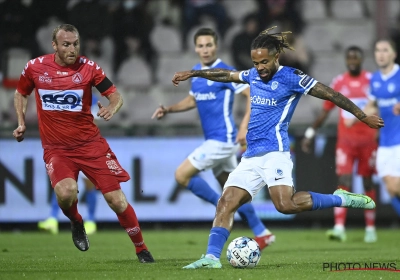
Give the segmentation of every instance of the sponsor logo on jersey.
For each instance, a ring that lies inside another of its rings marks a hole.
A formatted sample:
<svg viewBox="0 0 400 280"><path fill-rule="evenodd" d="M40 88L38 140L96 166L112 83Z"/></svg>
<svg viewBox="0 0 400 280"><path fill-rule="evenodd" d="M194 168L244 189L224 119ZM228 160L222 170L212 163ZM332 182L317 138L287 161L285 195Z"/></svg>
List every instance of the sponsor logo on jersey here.
<svg viewBox="0 0 400 280"><path fill-rule="evenodd" d="M273 98L272 99L261 97L257 95L251 97L251 102L255 104L267 105L272 106L277 106L277 100Z"/></svg>
<svg viewBox="0 0 400 280"><path fill-rule="evenodd" d="M57 71L57 75L61 75L65 76L68 75L68 72L62 71Z"/></svg>
<svg viewBox="0 0 400 280"><path fill-rule="evenodd" d="M78 72L76 73L72 76L72 80L75 84L79 84L81 83L83 79L82 75Z"/></svg>
<svg viewBox="0 0 400 280"><path fill-rule="evenodd" d="M42 109L52 111L72 111L77 112L82 111L82 103L83 91L82 89L68 90L63 91L55 90L38 89L38 92L42 101Z"/></svg>
<svg viewBox="0 0 400 280"><path fill-rule="evenodd" d="M40 81L38 82L45 83L51 84L52 83L52 79L47 72L44 72L44 74L40 76L39 76L38 80Z"/></svg>
<svg viewBox="0 0 400 280"><path fill-rule="evenodd" d="M213 100L217 98L215 93L214 92L211 92L207 93L194 93L193 96L195 97L196 101L202 101Z"/></svg>
<svg viewBox="0 0 400 280"><path fill-rule="evenodd" d="M384 99L386 98L381 98L377 100L377 103L379 107L389 107L393 106L398 103L397 99L395 98L390 98Z"/></svg>

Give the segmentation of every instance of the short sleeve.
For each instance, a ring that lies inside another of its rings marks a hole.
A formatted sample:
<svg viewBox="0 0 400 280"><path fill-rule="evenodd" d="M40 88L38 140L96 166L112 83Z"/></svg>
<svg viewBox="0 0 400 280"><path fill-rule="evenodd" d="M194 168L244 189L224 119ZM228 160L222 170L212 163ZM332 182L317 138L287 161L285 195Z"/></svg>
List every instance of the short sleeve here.
<svg viewBox="0 0 400 280"><path fill-rule="evenodd" d="M248 84L234 83L233 82L228 84L227 84L230 89L236 94L240 93L244 90L250 86Z"/></svg>
<svg viewBox="0 0 400 280"><path fill-rule="evenodd" d="M30 75L30 69L32 69L28 67L28 65L27 63L24 69L21 74L19 81L17 85L17 91L23 95L30 95L33 90L35 87L34 81L33 80Z"/></svg>
<svg viewBox="0 0 400 280"><path fill-rule="evenodd" d="M296 92L304 94L307 94L311 88L313 88L318 81L313 78L310 76L297 69L294 69L293 73L290 75L290 79L292 83L293 89Z"/></svg>
<svg viewBox="0 0 400 280"><path fill-rule="evenodd" d="M106 76L103 70L99 65L95 63L93 73L93 78L92 82L93 86L98 86L106 77ZM114 84L111 84L111 86L100 94L103 96L107 96L111 94L116 91L116 88Z"/></svg>
<svg viewBox="0 0 400 280"><path fill-rule="evenodd" d="M250 73L251 69L243 71L242 70L239 74L239 79L244 82L248 84L250 83Z"/></svg>

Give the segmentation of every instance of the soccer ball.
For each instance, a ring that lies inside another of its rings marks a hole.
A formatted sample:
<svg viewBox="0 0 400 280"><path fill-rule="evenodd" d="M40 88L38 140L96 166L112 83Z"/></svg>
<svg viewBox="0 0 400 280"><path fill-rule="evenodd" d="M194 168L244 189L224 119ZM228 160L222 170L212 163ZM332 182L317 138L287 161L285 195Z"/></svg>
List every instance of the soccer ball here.
<svg viewBox="0 0 400 280"><path fill-rule="evenodd" d="M252 268L256 266L260 260L261 256L261 252L258 243L254 239L247 237L238 237L231 242L228 246L227 251L227 258L229 262L233 267L238 268Z"/></svg>

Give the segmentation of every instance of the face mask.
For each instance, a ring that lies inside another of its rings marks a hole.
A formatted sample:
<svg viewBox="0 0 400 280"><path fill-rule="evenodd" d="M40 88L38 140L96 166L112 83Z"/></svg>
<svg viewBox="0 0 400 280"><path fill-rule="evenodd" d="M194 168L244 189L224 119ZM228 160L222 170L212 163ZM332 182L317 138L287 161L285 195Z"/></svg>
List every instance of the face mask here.
<svg viewBox="0 0 400 280"><path fill-rule="evenodd" d="M137 6L138 2L139 1L132 0L128 0L123 2L123 7L124 5L125 10L130 10Z"/></svg>

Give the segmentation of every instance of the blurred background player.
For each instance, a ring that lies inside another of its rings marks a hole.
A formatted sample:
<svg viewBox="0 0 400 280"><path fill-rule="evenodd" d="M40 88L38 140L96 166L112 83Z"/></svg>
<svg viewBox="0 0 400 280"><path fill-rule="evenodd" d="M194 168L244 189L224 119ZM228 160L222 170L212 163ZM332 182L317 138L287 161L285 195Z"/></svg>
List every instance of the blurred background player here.
<svg viewBox="0 0 400 280"><path fill-rule="evenodd" d="M96 189L93 183L82 173L80 173L80 176L83 181L84 185L84 198L86 202L88 215L84 222L85 230L88 235L95 233L97 230L97 225L95 221L95 213L97 202L97 194ZM56 192L52 192L50 217L45 220L38 222L38 227L40 230L44 230L48 231L53 234L58 234L59 230L58 219L58 215L60 210L55 193ZM92 104L91 111L95 122L101 118L97 116L98 108L99 110L97 103L99 99L94 93L92 96Z"/></svg>
<svg viewBox="0 0 400 280"><path fill-rule="evenodd" d="M365 194L376 201L376 192L372 177L375 170L375 158L377 146L377 131L358 121L353 115L340 108L339 117L336 150L336 173L338 177L338 189L343 189L347 191L352 190L354 165L357 161L357 174L362 176ZM359 107L363 109L368 102L369 82L372 74L362 69L363 56L363 52L358 46L351 46L346 51L345 56L347 71L333 79L331 86L334 90L340 92L355 103ZM323 104L323 109L310 128L308 128L302 141L302 150L307 153L311 151L310 147L315 135L315 130L322 126L332 110L337 106L326 99ZM347 208L334 207L334 213L335 227L327 232L328 237L333 240L345 241L346 237L345 228ZM366 228L364 240L366 243L377 242L377 237L375 227L375 209L370 210L365 210L365 218Z"/></svg>
<svg viewBox="0 0 400 280"><path fill-rule="evenodd" d="M376 42L374 51L375 61L378 66L379 70L373 73L371 80L371 93L370 97L371 101L369 102L365 111L368 113L379 109L380 116L385 120L385 126L380 130L379 145L377 153L376 166L378 174L383 180L392 199L392 206L400 218L400 74L399 65L394 62L397 56L395 43L388 39L381 39Z"/></svg>
<svg viewBox="0 0 400 280"><path fill-rule="evenodd" d="M178 103L168 107L160 106L153 114L152 118L162 119L167 113L183 112L197 107L206 141L191 153L178 168L175 173L175 178L180 185L192 191L195 195L216 206L220 195L211 188L207 182L197 175L203 170L212 169L213 173L219 184L223 187L230 172L234 170L237 165L236 153L239 148L239 143L245 146L248 121L250 116L250 94L248 85L233 83L224 83L208 81L202 78L193 78L191 82L191 90L189 95ZM199 57L200 63L194 66L194 70L218 68L233 69L233 67L229 66L217 58L217 50L218 38L216 32L209 28L200 28L194 36L195 50ZM263 224L256 214L252 204L246 203L237 210L239 214L250 226L261 249L263 249L271 243L275 241L275 237ZM233 118L232 111L234 95L240 93L247 97L246 111L238 133Z"/></svg>

